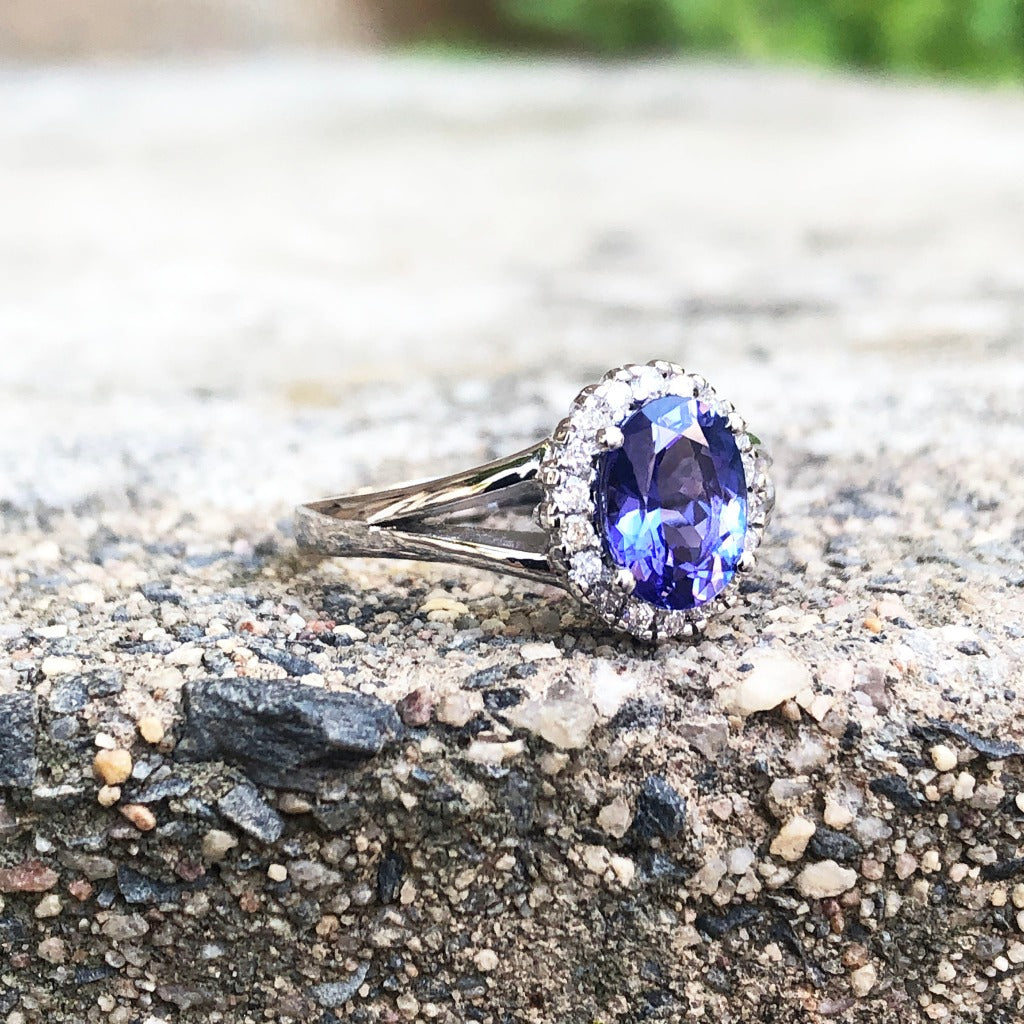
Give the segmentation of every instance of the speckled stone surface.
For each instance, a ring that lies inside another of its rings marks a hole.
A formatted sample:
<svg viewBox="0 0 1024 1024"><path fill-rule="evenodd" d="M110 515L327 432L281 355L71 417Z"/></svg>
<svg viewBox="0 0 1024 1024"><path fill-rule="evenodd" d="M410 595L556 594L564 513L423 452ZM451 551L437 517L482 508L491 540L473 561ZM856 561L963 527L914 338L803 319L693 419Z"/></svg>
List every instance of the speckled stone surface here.
<svg viewBox="0 0 1024 1024"><path fill-rule="evenodd" d="M1024 1013L1024 723L1021 719L1024 594L1024 97L717 67L382 63L341 58L158 69L8 70L0 79L0 347L0 1021L594 1022L1014 1022ZM474 572L401 563L311 563L295 553L288 516L295 500L464 467L546 435L578 389L614 365L658 356L705 373L774 450L779 503L757 570L702 644L647 647L595 629L560 592Z"/></svg>

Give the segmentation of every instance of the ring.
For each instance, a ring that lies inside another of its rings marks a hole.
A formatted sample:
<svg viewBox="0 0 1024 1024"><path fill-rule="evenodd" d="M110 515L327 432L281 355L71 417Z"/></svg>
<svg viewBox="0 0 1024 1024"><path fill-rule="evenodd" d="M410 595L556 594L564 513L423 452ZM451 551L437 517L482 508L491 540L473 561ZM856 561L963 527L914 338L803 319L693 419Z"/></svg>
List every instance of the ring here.
<svg viewBox="0 0 1024 1024"><path fill-rule="evenodd" d="M659 360L615 369L582 391L550 437L514 455L447 477L383 490L329 498L300 506L296 512L296 537L301 548L329 556L383 557L446 562L520 576L568 590L596 617L618 630L648 641L700 635L712 614L735 603L735 576L750 570L775 503L768 455L732 404L720 398L705 378Z"/></svg>

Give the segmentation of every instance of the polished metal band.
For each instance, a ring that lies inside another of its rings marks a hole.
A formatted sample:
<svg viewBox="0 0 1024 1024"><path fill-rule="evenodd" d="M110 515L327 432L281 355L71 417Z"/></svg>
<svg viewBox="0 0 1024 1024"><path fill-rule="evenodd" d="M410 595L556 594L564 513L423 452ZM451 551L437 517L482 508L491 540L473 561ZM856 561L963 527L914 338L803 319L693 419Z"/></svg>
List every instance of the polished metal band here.
<svg viewBox="0 0 1024 1024"><path fill-rule="evenodd" d="M549 536L539 529L501 528L486 521L531 519L544 494L538 474L548 441L543 441L516 454L450 476L380 491L359 493L321 500L300 506L296 512L296 536L300 547L329 556L379 557L447 562L511 574L565 588L565 576L552 571L547 554Z"/></svg>

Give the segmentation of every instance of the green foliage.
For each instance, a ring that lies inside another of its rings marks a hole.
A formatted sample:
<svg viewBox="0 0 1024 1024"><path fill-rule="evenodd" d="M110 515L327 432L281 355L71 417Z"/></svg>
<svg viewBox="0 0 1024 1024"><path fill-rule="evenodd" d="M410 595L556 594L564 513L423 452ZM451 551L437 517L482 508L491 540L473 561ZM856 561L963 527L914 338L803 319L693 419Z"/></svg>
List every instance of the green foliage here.
<svg viewBox="0 0 1024 1024"><path fill-rule="evenodd" d="M613 55L657 50L717 52L755 58L777 58L856 67L983 78L1024 79L1024 2L1020 0L497 0L510 21L563 45Z"/></svg>

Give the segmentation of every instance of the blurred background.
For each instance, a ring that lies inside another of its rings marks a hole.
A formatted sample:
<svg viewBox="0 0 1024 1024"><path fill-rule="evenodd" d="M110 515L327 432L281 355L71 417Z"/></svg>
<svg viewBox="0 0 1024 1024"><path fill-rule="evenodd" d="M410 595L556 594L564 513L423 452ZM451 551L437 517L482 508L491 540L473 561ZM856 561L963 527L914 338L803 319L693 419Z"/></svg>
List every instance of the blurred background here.
<svg viewBox="0 0 1024 1024"><path fill-rule="evenodd" d="M139 494L283 514L298 496L459 466L542 437L581 385L621 363L667 356L708 374L772 437L777 453L819 458L919 444L921 426L969 376L1009 392L1024 335L1024 4L1013 0L359 0L0 0L0 493L25 508Z"/></svg>
<svg viewBox="0 0 1024 1024"><path fill-rule="evenodd" d="M93 58L98 56L264 49L277 46L361 47L434 46L444 50L546 50L621 56L653 52L721 55L806 62L845 67L1014 81L1024 75L1024 6L1016 0L635 0L257 0L94 0L87 4L69 4L56 0L0 0L0 54L24 60Z"/></svg>

